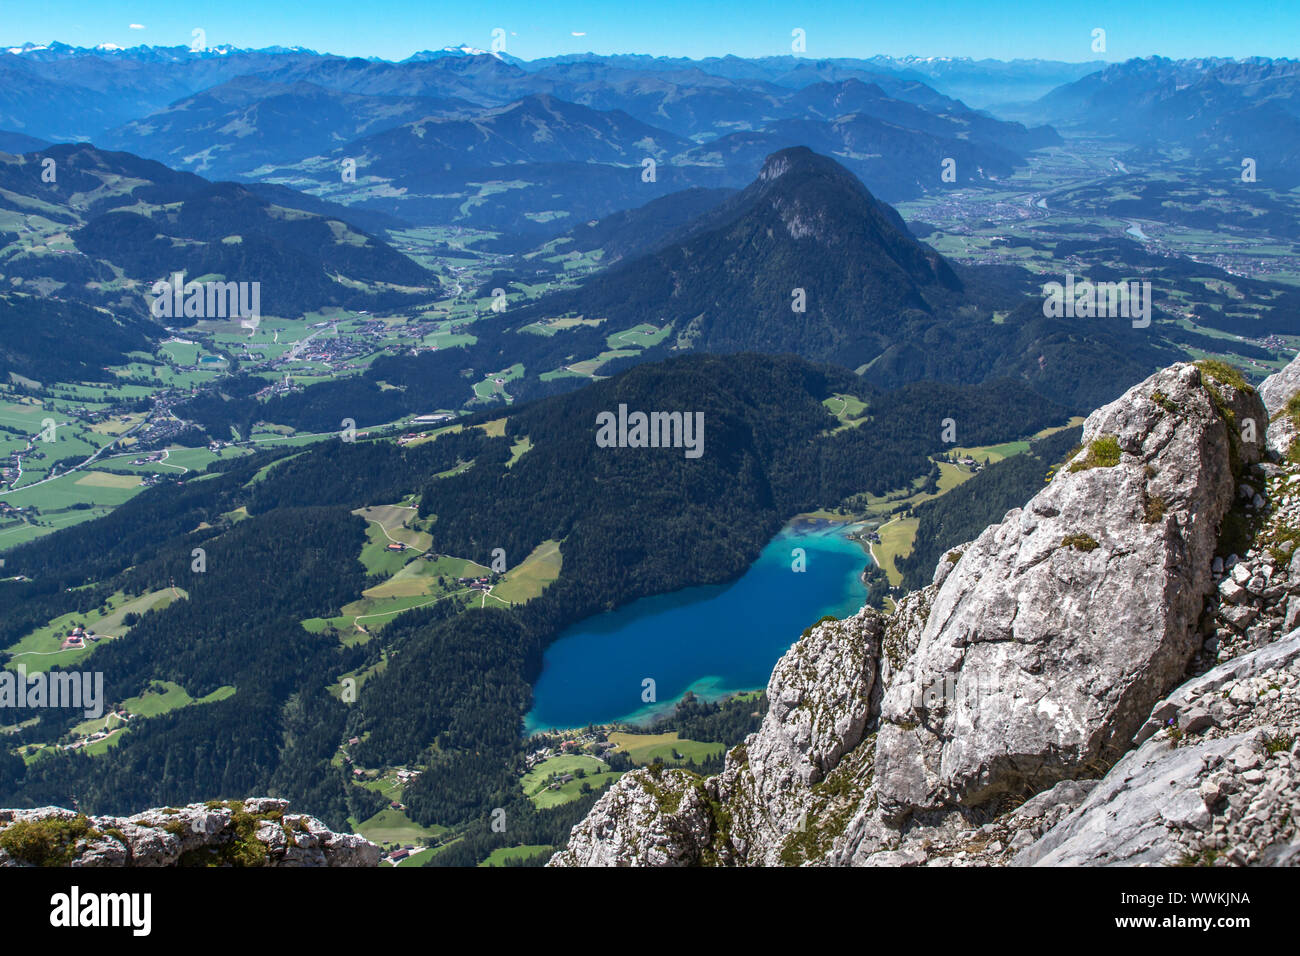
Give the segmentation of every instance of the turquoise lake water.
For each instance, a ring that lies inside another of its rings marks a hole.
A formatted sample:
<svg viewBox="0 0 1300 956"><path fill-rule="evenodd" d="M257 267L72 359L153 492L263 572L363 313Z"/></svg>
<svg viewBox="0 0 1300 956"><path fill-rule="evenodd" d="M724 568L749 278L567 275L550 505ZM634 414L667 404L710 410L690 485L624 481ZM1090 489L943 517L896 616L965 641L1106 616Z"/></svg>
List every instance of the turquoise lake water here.
<svg viewBox="0 0 1300 956"><path fill-rule="evenodd" d="M525 720L526 732L624 720L640 721L670 710L687 690L712 699L736 691L765 687L774 664L807 627L826 614L842 617L858 612L868 594L859 576L871 559L859 544L845 536L845 526L789 527L775 537L741 578L729 584L700 586L638 600L617 610L588 618L568 628L545 652L542 674L534 688L534 707ZM643 679L655 680L656 703L643 703ZM794 548L805 549L806 571L792 571Z"/></svg>

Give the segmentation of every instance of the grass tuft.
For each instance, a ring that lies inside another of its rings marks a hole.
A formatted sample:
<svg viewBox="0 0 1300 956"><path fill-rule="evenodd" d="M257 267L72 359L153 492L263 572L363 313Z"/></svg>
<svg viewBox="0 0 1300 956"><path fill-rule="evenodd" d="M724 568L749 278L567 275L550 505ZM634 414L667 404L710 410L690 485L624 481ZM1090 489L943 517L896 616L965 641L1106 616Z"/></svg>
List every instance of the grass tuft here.
<svg viewBox="0 0 1300 956"><path fill-rule="evenodd" d="M1116 435L1102 435L1089 444L1087 453L1084 459L1071 465L1069 471L1073 473L1100 467L1113 467L1119 464L1121 455L1121 449Z"/></svg>
<svg viewBox="0 0 1300 956"><path fill-rule="evenodd" d="M1062 540L1061 547L1071 547L1084 552L1090 552L1100 546L1099 543L1089 535L1085 533L1078 533L1065 536Z"/></svg>
<svg viewBox="0 0 1300 956"><path fill-rule="evenodd" d="M1221 361L1212 359L1203 359L1194 363L1201 371L1221 383L1229 385L1234 388L1247 394L1254 394L1254 389L1245 378L1243 374L1237 367Z"/></svg>
<svg viewBox="0 0 1300 956"><path fill-rule="evenodd" d="M41 820L29 820L16 822L0 832L0 846L14 859L32 866L47 867L58 867L67 866L76 858L79 842L98 835L91 827L88 818L83 814L70 819L53 817Z"/></svg>

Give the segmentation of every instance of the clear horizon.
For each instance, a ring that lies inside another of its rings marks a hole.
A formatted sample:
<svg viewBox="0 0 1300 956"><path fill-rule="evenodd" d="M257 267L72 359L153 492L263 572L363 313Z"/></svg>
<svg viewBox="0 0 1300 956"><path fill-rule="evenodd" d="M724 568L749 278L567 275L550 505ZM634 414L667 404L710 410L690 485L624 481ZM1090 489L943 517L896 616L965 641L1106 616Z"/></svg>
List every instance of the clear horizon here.
<svg viewBox="0 0 1300 956"><path fill-rule="evenodd" d="M1206 54L1194 57L1171 57L1158 53L1108 60L1103 56L1073 60L1021 57L1012 58L907 54L891 54L879 52L817 57L804 54L763 54L748 56L725 52L695 56L668 54L648 54L634 50L617 50L609 52L585 50L534 57L511 57L524 62L534 62L562 56L573 57L591 56L596 57L647 56L656 59L681 59L696 62L732 57L755 60L782 56L815 62L822 60L869 60L876 57L886 57L897 61L914 60L966 62L992 62L1007 63L1026 62L1063 63L1073 65L1101 62L1109 64L1153 57L1164 57L1173 61L1199 59L1222 59L1243 62L1253 58L1295 61L1300 60L1300 52L1295 56L1267 56L1256 54L1237 56L1218 54ZM447 43L415 50L403 57L392 58L375 55L346 54L331 50L316 49L303 44L268 44L264 46L246 46L222 43L210 45L248 52L257 52L270 49L299 49L325 57L356 58L382 62L399 63L419 53L447 51L464 48L486 55L491 55L491 51L470 43ZM57 38L44 41L0 42L0 50L6 51L26 46L40 49L60 42L80 50L107 52L129 52L136 49L176 49L185 44L141 43L128 46L106 43L91 45L74 44ZM111 45L114 50L103 49Z"/></svg>
<svg viewBox="0 0 1300 956"><path fill-rule="evenodd" d="M208 46L228 45L241 48L304 47L325 54L399 61L418 52L463 44L487 50L504 41L504 52L525 60L588 53L599 55L636 54L697 59L730 55L746 58L792 55L793 31L803 30L805 49L797 54L811 59L870 56L1115 62L1152 55L1181 59L1200 57L1295 57L1293 37L1300 34L1300 4L1267 0L1251 5L1248 16L1227 16L1221 4L1198 0L1153 0L1138 8L1111 0L1062 0L1049 4L1012 0L991 5L970 0L915 0L904 9L890 3L828 0L813 7L786 2L723 2L706 7L686 0L666 0L644 8L558 0L542 11L529 1L503 0L476 10L407 0L381 0L362 9L342 0L325 0L312 6L309 17L246 0L231 0L217 9L202 5L185 6L161 0L103 4L82 0L51 0L31 6L7 5L1 47L62 42L75 46L189 46L194 29L202 29ZM1106 50L1093 50L1093 30L1106 30Z"/></svg>

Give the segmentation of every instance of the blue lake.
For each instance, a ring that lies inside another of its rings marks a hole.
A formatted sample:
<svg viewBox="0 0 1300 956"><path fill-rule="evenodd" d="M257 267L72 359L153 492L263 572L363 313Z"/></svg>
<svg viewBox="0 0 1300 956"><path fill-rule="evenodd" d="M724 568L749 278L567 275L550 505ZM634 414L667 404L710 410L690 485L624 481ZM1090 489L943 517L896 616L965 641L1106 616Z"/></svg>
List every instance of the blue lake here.
<svg viewBox="0 0 1300 956"><path fill-rule="evenodd" d="M614 611L588 618L566 629L545 653L542 673L534 688L534 707L525 720L526 733L622 720L643 721L670 709L688 689L703 698L716 698L732 692L765 687L774 664L807 627L824 615L847 616L858 612L868 594L859 576L871 559L859 544L845 536L845 526L789 527L775 537L741 578L729 584L700 586L638 600ZM655 680L656 703L642 703L643 679ZM806 571L794 572L792 550L805 549Z"/></svg>

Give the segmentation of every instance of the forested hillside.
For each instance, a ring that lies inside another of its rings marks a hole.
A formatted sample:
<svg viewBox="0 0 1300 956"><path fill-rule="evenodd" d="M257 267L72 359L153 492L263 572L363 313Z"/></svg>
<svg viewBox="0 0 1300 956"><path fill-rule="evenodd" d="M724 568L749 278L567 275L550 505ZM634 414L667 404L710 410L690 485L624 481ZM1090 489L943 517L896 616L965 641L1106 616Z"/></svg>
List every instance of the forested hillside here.
<svg viewBox="0 0 1300 956"><path fill-rule="evenodd" d="M335 757L341 742L358 737L350 757L364 766L411 765L426 768L404 796L411 818L425 824L460 824L518 797L519 730L544 648L566 624L645 595L739 576L785 519L804 509L834 505L851 494L900 487L930 469L929 455L942 451L942 419L968 415L970 441L999 441L1061 420L1062 413L1011 381L975 387L915 385L892 393L872 392L850 373L792 358L691 356L636 368L592 387L511 410L502 433L489 435L487 412L433 441L404 448L386 440L325 442L302 451L254 455L143 493L110 515L9 552L5 566L32 579L0 586L0 615L6 645L58 614L97 607L114 594L181 588L189 597L144 615L126 637L96 649L93 660L113 701L137 694L152 681L174 681L196 698L230 686L234 696L143 720L103 755L58 752L29 763L7 758L0 779L0 801L10 806L68 802L103 811L268 790L288 796L334 824L377 810L375 793L351 785ZM341 643L328 631L308 634L299 622L334 615L371 583L357 559L366 537L355 508L398 500L415 493L435 551L486 563L495 547L516 562L545 540L562 541L563 571L541 597L514 609L478 609L447 601L405 613L369 641ZM596 415L623 405L704 413L704 454L689 460L680 449L600 448L594 441ZM857 394L869 413L859 427L842 429L821 402L832 394ZM342 675L381 661L388 665L365 683L350 708L325 690ZM78 720L65 714L18 730L15 743L53 740ZM206 552L206 570L193 571L193 548Z"/></svg>

